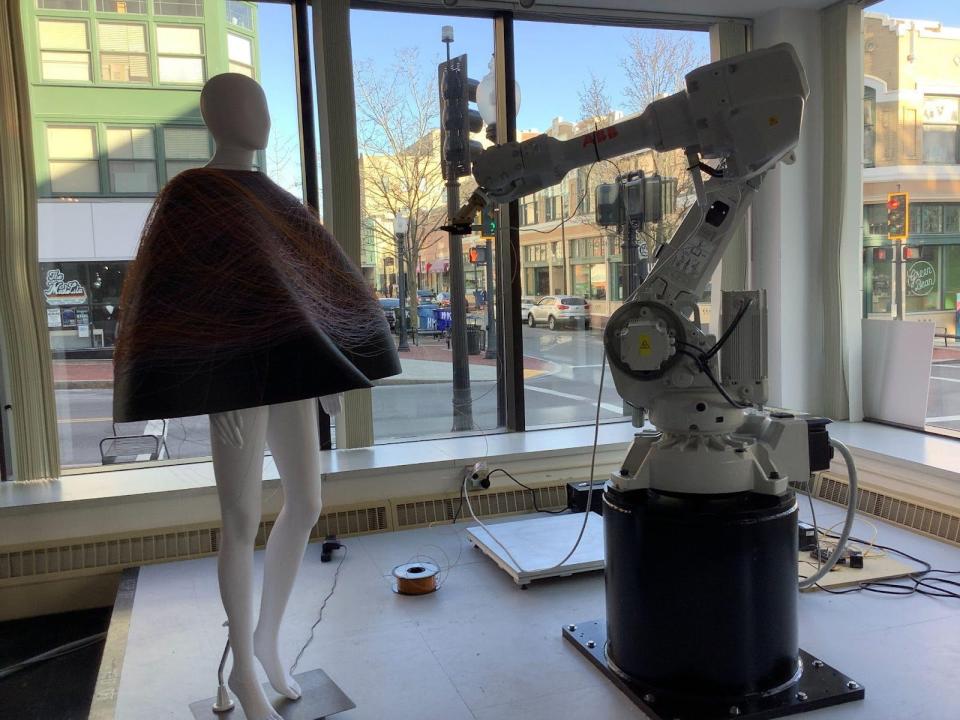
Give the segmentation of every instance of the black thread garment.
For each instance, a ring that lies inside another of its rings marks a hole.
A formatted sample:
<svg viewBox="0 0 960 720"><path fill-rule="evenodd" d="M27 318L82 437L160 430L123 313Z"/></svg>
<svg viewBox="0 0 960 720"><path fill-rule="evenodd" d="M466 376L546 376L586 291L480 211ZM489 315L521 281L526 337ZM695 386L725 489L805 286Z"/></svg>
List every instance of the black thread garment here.
<svg viewBox="0 0 960 720"><path fill-rule="evenodd" d="M202 169L183 172L168 183L157 198L145 225L138 252L127 273L120 304L120 324L114 356L114 420L120 422L189 416L287 402L372 386L372 381L400 373L399 361L388 325L371 288L331 235L303 204L260 172Z"/></svg>

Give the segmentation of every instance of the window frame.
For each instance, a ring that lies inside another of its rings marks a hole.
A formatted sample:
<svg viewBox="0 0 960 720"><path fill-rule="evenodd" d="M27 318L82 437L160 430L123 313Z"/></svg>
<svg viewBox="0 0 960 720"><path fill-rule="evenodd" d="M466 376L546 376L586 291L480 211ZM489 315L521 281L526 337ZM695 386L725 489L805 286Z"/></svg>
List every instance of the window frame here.
<svg viewBox="0 0 960 720"><path fill-rule="evenodd" d="M153 123L103 123L99 124L103 134L103 141L101 145L104 149L101 157L105 163L106 185L107 190L104 194L113 197L155 197L164 184L160 173L158 151L157 125ZM114 159L110 157L109 140L108 134L111 129L120 130L145 129L151 133L153 152L153 158L149 160L136 158L126 159ZM140 191L126 192L114 190L112 186L111 173L111 167L112 162L125 163L140 163L149 162L153 164L153 173L156 190L151 191Z"/></svg>
<svg viewBox="0 0 960 720"><path fill-rule="evenodd" d="M69 15L55 16L40 15L35 18L35 27L37 42L37 53L36 64L37 77L42 84L51 85L70 85L82 87L88 87L96 83L96 78L93 61L94 57L94 33L91 33L91 23L87 16L81 17L75 13L87 11L43 11L52 12L73 13ZM86 50L43 48L40 27L43 22L83 24L87 46ZM43 65L43 52L67 53L79 55L85 54L87 58L87 80L60 79L44 77Z"/></svg>
<svg viewBox="0 0 960 720"><path fill-rule="evenodd" d="M207 57L208 47L204 23L188 22L177 23L158 21L153 23L154 28L153 37L155 51L154 55L156 66L156 86L173 87L195 88L204 84L209 78ZM159 30L162 28L185 29L183 28L198 29L200 36L200 54L162 52L160 47ZM161 58L200 59L202 79L196 82L170 81L161 78L160 62Z"/></svg>
<svg viewBox="0 0 960 720"><path fill-rule="evenodd" d="M193 2L199 2L200 8L199 14L193 15L174 14L161 12L157 8L158 0L152 0L151 5L152 14L154 17L173 18L201 18L205 17L206 9L205 3L210 0L193 0ZM190 0L159 0L159 2L187 2Z"/></svg>
<svg viewBox="0 0 960 720"><path fill-rule="evenodd" d="M116 21L111 18L102 20L98 18L96 22L97 32L97 69L99 84L110 87L138 87L142 88L151 87L156 85L152 58L154 54L152 53L150 33L148 32L149 24L148 20L136 21ZM144 52L126 52L104 51L100 45L100 27L104 25L138 26L142 28L145 48ZM145 81L123 80L108 80L103 77L103 56L105 52L111 55L119 55L129 57L144 57L148 77Z"/></svg>
<svg viewBox="0 0 960 720"><path fill-rule="evenodd" d="M213 138L206 125L198 123L165 123L158 126L160 130L158 141L158 161L163 163L163 171L160 177L163 184L171 181L179 172L173 175L169 175L168 162L193 162L199 158L169 157L167 153L166 130L171 129L188 129L192 130L201 129L206 131L208 150L209 155L204 164L213 156L215 149Z"/></svg>
<svg viewBox="0 0 960 720"><path fill-rule="evenodd" d="M102 147L98 123L94 122L74 122L70 123L52 122L44 122L43 127L42 139L47 175L44 182L46 193L39 193L41 197L45 195L52 198L77 197L97 197L103 194L104 181L102 165L100 161ZM92 191L54 191L53 186L53 176L50 168L51 162L72 162L94 162L97 168L98 188ZM91 129L94 146L94 157L89 159L63 158L52 157L50 152L49 129Z"/></svg>
<svg viewBox="0 0 960 720"><path fill-rule="evenodd" d="M225 34L226 39L225 44L227 55L228 72L236 72L233 68L237 66L243 67L249 71L249 77L256 79L257 75L256 69L257 63L256 48L257 44L252 37L247 34L228 29ZM251 64L242 63L234 60L230 57L230 40L231 36L249 43Z"/></svg>

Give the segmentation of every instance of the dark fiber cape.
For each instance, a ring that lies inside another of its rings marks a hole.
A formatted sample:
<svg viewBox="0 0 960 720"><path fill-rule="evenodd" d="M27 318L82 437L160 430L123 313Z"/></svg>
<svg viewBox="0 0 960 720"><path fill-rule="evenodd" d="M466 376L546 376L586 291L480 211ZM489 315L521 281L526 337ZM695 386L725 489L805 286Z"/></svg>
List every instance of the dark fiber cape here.
<svg viewBox="0 0 960 720"><path fill-rule="evenodd" d="M361 273L309 210L260 172L202 169L183 172L168 183L152 207L137 256L127 273L120 306L120 325L114 357L114 421L121 422L189 416L292 401L372 386L371 381L400 373L400 365L386 319Z"/></svg>

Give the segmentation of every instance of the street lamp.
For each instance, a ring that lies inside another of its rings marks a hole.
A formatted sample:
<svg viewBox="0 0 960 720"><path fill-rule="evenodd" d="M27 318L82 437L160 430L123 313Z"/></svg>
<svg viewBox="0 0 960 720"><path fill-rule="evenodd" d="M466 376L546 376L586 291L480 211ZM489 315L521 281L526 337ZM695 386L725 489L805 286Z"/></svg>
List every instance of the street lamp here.
<svg viewBox="0 0 960 720"><path fill-rule="evenodd" d="M410 351L408 343L405 312L406 280L403 261L404 255L404 246L409 225L409 219L406 215L396 214L394 220L394 228L396 244L399 302L398 332L399 336L397 351Z"/></svg>

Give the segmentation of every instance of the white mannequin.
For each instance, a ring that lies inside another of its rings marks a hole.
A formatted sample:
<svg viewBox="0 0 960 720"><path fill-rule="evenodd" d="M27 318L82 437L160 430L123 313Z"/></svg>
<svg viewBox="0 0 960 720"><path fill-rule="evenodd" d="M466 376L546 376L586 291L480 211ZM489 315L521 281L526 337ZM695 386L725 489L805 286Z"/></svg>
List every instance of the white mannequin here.
<svg viewBox="0 0 960 720"><path fill-rule="evenodd" d="M249 720L282 720L264 694L257 677L255 659L259 661L275 691L296 700L302 692L279 657L278 632L311 530L321 511L318 426L315 400L307 399L283 404L240 409L210 415L211 445L223 525L218 561L219 588L228 620L233 663L228 682ZM256 152L267 147L270 123L265 95L259 84L244 75L229 73L212 77L201 93L201 113L216 142L216 151L207 168L256 171ZM262 470L264 442L268 443L281 478L285 501L267 542L259 618L254 628L253 548L261 517ZM323 409L332 416L340 411L339 395L321 398Z"/></svg>

